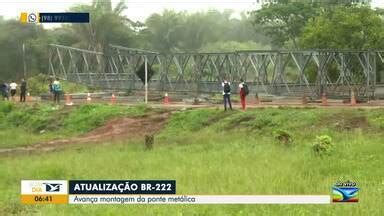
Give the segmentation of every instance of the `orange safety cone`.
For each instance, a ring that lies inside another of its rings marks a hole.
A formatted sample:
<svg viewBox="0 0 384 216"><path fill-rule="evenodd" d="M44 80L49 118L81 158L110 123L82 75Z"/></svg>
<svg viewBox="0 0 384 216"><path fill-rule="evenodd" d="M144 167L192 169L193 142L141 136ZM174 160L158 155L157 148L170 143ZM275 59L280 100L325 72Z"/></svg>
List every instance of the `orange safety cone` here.
<svg viewBox="0 0 384 216"><path fill-rule="evenodd" d="M65 94L65 98L66 102L65 105L70 106L74 105L73 104L71 95L67 94Z"/></svg>
<svg viewBox="0 0 384 216"><path fill-rule="evenodd" d="M112 93L111 99L111 103L113 106L116 102L116 97L114 93Z"/></svg>
<svg viewBox="0 0 384 216"><path fill-rule="evenodd" d="M91 94L89 92L87 95L87 103L90 103L92 99L91 96Z"/></svg>
<svg viewBox="0 0 384 216"><path fill-rule="evenodd" d="M355 94L353 90L351 93L351 99L350 104L351 106L355 106L357 104Z"/></svg>
<svg viewBox="0 0 384 216"><path fill-rule="evenodd" d="M325 91L322 95L322 104L323 106L327 106L328 105L327 96L326 98L326 94Z"/></svg>
<svg viewBox="0 0 384 216"><path fill-rule="evenodd" d="M164 99L163 103L164 105L168 105L170 102L170 100L167 91L164 96Z"/></svg>

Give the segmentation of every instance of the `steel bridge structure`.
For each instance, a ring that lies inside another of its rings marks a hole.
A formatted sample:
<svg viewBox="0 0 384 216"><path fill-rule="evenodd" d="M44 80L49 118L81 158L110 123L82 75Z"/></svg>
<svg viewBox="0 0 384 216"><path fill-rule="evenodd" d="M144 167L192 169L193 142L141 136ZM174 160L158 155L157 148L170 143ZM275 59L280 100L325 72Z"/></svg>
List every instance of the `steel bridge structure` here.
<svg viewBox="0 0 384 216"><path fill-rule="evenodd" d="M59 45L51 44L49 50L49 74L62 79L80 83L90 86L106 89L123 90L144 90L144 85L139 75L144 69L145 64L153 73L148 80L148 87L150 91L172 92L188 92L193 94L221 92L221 82L225 79L233 83L233 88L242 79L246 81L252 94L254 93L276 95L299 96L306 95L312 97L317 97L324 93L330 96L348 96L353 90L359 97L374 97L376 85L382 73L384 66L384 51L370 50L259 50L213 53L160 53L146 50L134 49L115 45L111 45L108 54Z"/></svg>

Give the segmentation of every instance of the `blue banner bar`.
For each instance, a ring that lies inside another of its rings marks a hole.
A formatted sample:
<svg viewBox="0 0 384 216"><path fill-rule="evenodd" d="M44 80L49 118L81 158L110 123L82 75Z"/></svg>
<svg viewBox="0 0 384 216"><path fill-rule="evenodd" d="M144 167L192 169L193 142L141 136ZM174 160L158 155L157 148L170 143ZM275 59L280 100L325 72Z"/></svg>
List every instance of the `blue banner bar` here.
<svg viewBox="0 0 384 216"><path fill-rule="evenodd" d="M89 13L75 13L69 12L67 13L39 13L39 22L42 23L89 23L90 18L89 17Z"/></svg>
<svg viewBox="0 0 384 216"><path fill-rule="evenodd" d="M176 194L176 180L69 180L69 194Z"/></svg>

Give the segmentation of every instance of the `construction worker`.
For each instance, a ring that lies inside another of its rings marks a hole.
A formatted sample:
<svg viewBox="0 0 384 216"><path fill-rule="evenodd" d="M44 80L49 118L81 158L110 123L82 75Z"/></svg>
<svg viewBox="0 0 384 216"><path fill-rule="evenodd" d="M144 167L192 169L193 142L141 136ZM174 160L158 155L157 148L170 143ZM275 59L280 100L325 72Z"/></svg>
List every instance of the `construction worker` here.
<svg viewBox="0 0 384 216"><path fill-rule="evenodd" d="M222 83L223 91L224 107L225 111L227 110L227 103L228 103L231 110L232 110L232 106L230 98L231 90L230 86L230 82L229 82L226 80L225 79Z"/></svg>
<svg viewBox="0 0 384 216"><path fill-rule="evenodd" d="M56 78L52 85L52 88L54 96L54 102L58 104L60 103L60 96L62 91L61 82L60 84L59 79Z"/></svg>
<svg viewBox="0 0 384 216"><path fill-rule="evenodd" d="M9 86L7 82L4 82L1 87L1 89L2 95L4 100L9 100Z"/></svg>
<svg viewBox="0 0 384 216"><path fill-rule="evenodd" d="M18 86L17 83L16 84L13 80L12 83L10 85L10 89L12 101L14 100L14 96L16 95L17 87Z"/></svg>
<svg viewBox="0 0 384 216"><path fill-rule="evenodd" d="M20 89L20 102L24 102L26 101L27 87L27 83L25 79L22 79Z"/></svg>
<svg viewBox="0 0 384 216"><path fill-rule="evenodd" d="M239 91L241 102L242 108L245 112L246 106L246 97L249 93L249 90L247 85L243 80L242 78L240 81L239 87L240 91Z"/></svg>

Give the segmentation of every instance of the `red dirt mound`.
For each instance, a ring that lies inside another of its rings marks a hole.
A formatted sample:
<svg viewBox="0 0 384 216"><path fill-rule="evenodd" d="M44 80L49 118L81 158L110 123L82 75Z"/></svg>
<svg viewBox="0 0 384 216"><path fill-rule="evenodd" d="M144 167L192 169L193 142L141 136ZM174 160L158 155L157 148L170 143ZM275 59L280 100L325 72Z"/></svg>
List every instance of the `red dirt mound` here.
<svg viewBox="0 0 384 216"><path fill-rule="evenodd" d="M48 142L35 144L33 145L22 147L4 149L0 149L0 155L8 154L34 152L34 151L39 152L54 151L63 148L68 145L75 144L93 143L91 144L103 143L107 141L115 141L133 138L137 138L142 137L147 134L153 134L159 131L163 127L166 122L168 118L170 113L163 113L150 115L144 117L134 118L125 117L114 119L109 121L103 126L95 129L89 132L78 137L70 138L69 139L55 140Z"/></svg>
<svg viewBox="0 0 384 216"><path fill-rule="evenodd" d="M81 143L96 142L100 142L110 140L119 140L127 138L131 138L142 137L146 134L152 134L158 132L162 128L168 117L167 113L161 114L155 116L143 118L121 118L112 120L108 122L103 126L96 129L82 136L77 138L76 140Z"/></svg>

